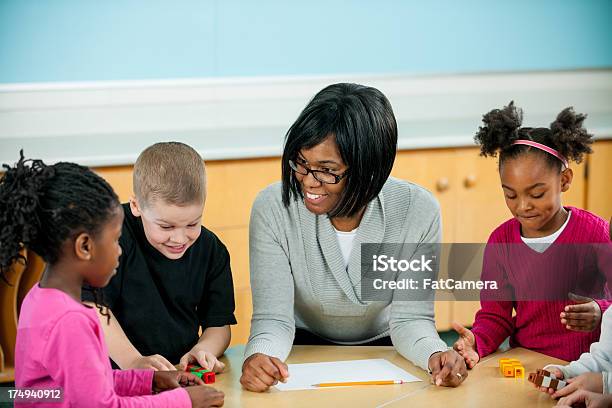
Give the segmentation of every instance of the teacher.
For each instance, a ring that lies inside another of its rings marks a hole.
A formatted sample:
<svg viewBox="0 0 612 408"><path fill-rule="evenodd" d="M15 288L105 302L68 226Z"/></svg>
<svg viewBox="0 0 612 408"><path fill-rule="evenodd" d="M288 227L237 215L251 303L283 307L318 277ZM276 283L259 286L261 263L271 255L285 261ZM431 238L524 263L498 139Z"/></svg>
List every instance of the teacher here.
<svg viewBox="0 0 612 408"><path fill-rule="evenodd" d="M250 266L253 307L251 330L242 371L241 384L248 390L261 392L290 376L284 362L295 344L392 345L403 356L432 374L432 380L436 385L457 386L468 376L464 360L438 337L434 322L433 301L413 301L393 294L385 301L371 301L361 297L361 243L408 243L416 246L415 258L432 249L441 239L440 209L436 199L422 187L390 177L397 149L397 125L389 100L375 88L347 83L327 86L313 98L287 132L282 160L282 182L269 186L258 195L252 209L250 224Z"/></svg>

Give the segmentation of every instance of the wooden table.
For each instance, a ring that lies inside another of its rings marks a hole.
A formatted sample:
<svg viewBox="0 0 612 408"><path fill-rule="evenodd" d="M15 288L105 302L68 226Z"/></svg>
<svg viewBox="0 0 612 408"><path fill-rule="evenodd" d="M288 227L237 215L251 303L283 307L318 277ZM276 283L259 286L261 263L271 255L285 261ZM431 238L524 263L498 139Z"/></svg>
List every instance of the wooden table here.
<svg viewBox="0 0 612 408"><path fill-rule="evenodd" d="M467 407L508 407L517 408L554 406L555 402L548 396L537 390L526 379L503 378L499 372L498 359L504 357L520 359L527 373L552 363L565 364L563 361L521 348L496 353L483 359L475 369L469 371L469 376L459 388L436 387L430 384L428 374L402 357L391 347L327 346L294 346L287 363L299 363L379 358L384 358L424 381L399 385L343 387L317 390L289 391L282 392L272 388L268 393L255 393L243 390L239 382L244 346L229 348L222 360L226 363L226 371L218 376L214 387L225 392L225 407L305 407L309 408L320 407L345 408L340 404L346 404L346 408L369 407L446 407L450 408Z"/></svg>

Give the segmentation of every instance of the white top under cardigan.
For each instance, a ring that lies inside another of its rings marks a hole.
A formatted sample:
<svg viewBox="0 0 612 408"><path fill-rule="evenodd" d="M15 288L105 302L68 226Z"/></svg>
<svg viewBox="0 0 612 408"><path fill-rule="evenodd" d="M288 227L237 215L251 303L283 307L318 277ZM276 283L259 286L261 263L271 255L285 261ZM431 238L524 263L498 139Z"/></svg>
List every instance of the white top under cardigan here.
<svg viewBox="0 0 612 408"><path fill-rule="evenodd" d="M343 257L344 263L345 268L347 268L350 260L350 254L351 254L355 238L356 237L358 228L348 232L340 231L334 227L336 234L339 246Z"/></svg>
<svg viewBox="0 0 612 408"><path fill-rule="evenodd" d="M568 216L566 220L562 226L556 231L554 233L547 236L534 238L528 238L521 236L522 241L535 251L542 253L546 251L556 240L567 226L571 217L571 211L568 211Z"/></svg>
<svg viewBox="0 0 612 408"><path fill-rule="evenodd" d="M357 233L347 269L345 268L335 231L327 215L317 216L306 209L302 200L293 200L287 208L282 205L280 182L269 186L258 195L252 209L249 232L251 285L253 297L253 312L250 338L245 350L245 358L258 352L285 360L291 351L296 324L322 337L338 343L362 343L389 335L397 351L410 361L427 370L429 356L435 352L448 350L447 346L439 337L434 324L434 306L432 301L400 301L394 297L386 301L369 302L360 300L361 264L361 243L419 243L415 256L420 257L428 243L439 243L441 239L440 207L433 195L420 186L389 177L379 195L368 204Z"/></svg>

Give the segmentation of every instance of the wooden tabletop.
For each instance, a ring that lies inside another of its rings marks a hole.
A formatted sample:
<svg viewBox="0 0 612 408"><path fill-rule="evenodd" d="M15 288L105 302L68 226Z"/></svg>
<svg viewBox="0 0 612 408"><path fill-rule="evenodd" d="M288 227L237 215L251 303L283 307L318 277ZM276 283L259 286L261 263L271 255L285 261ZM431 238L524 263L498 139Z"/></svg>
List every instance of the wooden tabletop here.
<svg viewBox="0 0 612 408"><path fill-rule="evenodd" d="M486 357L474 369L469 371L469 376L459 388L436 387L430 384L428 374L402 357L391 347L327 346L294 346L287 363L301 363L378 358L384 358L424 381L398 385L344 387L316 390L292 391L280 391L273 389L265 393L255 393L243 390L239 382L244 346L238 346L228 349L222 361L226 363L226 371L218 375L214 387L225 392L225 407L305 407L309 408L320 407L344 408L339 404L350 404L350 408L365 407L470 407L505 407L518 408L555 406L555 401L535 388L526 380L501 377L498 366L498 359L504 357L519 359L525 368L526 374L551 363L566 363L562 361L529 350L518 348Z"/></svg>

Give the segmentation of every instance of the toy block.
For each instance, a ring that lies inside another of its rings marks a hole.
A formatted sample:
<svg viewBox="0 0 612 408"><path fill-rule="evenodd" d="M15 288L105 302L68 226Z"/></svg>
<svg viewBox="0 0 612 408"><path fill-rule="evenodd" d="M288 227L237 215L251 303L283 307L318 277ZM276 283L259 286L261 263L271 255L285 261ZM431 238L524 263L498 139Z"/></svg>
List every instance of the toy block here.
<svg viewBox="0 0 612 408"><path fill-rule="evenodd" d="M502 375L504 374L503 367L505 363L509 363L511 359L507 358L501 358L500 360L499 358L499 363L500 371Z"/></svg>
<svg viewBox="0 0 612 408"><path fill-rule="evenodd" d="M568 384L564 381L556 379L554 375L547 371L539 369L534 373L529 373L528 377L528 381L533 382L536 386L550 388L554 390L559 390Z"/></svg>
<svg viewBox="0 0 612 408"><path fill-rule="evenodd" d="M519 364L516 364L514 367L514 378L524 378L525 374L525 370L523 366Z"/></svg>
<svg viewBox="0 0 612 408"><path fill-rule="evenodd" d="M206 385L207 384L213 383L216 381L215 374L213 371L202 368L201 366L189 364L185 370L188 371L202 379Z"/></svg>
<svg viewBox="0 0 612 408"><path fill-rule="evenodd" d="M506 377L524 378L524 369L521 364L520 361L516 359L505 358L500 360L500 370L502 375ZM517 376L517 368L519 368Z"/></svg>
<svg viewBox="0 0 612 408"><path fill-rule="evenodd" d="M546 370L542 369L537 369L536 372L536 374L544 376L554 378L552 379L556 379L556 376L552 373Z"/></svg>

